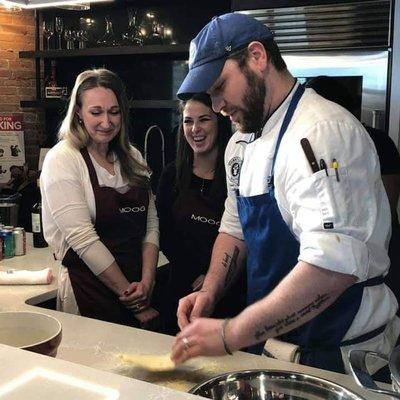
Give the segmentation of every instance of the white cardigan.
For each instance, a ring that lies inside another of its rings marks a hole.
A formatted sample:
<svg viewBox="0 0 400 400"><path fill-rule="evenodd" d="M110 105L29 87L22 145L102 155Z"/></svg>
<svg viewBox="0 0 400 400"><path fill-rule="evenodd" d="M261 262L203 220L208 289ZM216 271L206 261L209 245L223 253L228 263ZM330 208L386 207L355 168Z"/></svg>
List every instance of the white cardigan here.
<svg viewBox="0 0 400 400"><path fill-rule="evenodd" d="M88 266L95 275L99 275L113 263L115 259L109 250L100 240L94 227L96 212L94 193L91 184L88 169L80 152L63 140L54 146L47 154L44 162L40 180L41 184L43 226L45 239L54 250L57 259L62 260L70 246ZM122 193L126 192L129 188L126 181L121 176L120 165L117 160L114 165L116 175L112 175L91 157L98 179L100 186L112 187ZM152 243L158 246L159 233L157 213L155 208L153 195L151 194L147 218L147 231L143 241ZM138 161L144 164L143 158L137 149L133 149Z"/></svg>

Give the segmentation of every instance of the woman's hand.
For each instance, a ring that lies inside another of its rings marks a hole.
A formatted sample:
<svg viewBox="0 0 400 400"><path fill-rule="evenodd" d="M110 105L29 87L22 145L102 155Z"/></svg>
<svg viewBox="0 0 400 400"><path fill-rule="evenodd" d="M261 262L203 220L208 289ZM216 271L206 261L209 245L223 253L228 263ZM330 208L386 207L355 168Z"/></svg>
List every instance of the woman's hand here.
<svg viewBox="0 0 400 400"><path fill-rule="evenodd" d="M141 328L150 328L155 319L159 316L159 312L153 308L149 307L135 314L134 317L139 321Z"/></svg>
<svg viewBox="0 0 400 400"><path fill-rule="evenodd" d="M154 283L149 284L143 281L138 282L134 282L130 283L128 287L125 291L118 299L127 307L131 309L135 312L138 312L145 309L149 306L151 299L152 292Z"/></svg>

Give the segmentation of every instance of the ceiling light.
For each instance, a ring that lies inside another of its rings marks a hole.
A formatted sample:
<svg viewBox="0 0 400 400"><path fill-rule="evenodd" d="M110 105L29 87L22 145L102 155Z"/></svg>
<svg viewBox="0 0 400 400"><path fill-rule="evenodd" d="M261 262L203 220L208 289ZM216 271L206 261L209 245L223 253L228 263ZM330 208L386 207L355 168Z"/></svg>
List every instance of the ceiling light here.
<svg viewBox="0 0 400 400"><path fill-rule="evenodd" d="M78 4L84 2L84 0L27 0L0 0L0 4L10 7L15 6L26 9L38 8L49 7L56 7L68 5ZM113 1L111 0L91 0L90 3L98 2Z"/></svg>
<svg viewBox="0 0 400 400"><path fill-rule="evenodd" d="M82 3L70 3L62 5L59 5L57 8L69 10L82 11L91 9L90 8L90 3L86 2L84 3L80 2Z"/></svg>

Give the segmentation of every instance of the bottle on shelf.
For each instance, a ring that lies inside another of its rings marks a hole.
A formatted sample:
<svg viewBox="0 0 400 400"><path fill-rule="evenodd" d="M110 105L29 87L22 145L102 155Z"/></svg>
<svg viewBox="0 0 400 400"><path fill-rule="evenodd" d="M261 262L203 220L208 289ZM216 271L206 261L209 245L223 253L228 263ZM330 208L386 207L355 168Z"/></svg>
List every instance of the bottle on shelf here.
<svg viewBox="0 0 400 400"><path fill-rule="evenodd" d="M42 209L40 191L39 186L40 188L39 180L37 181L38 189L38 200L32 208L31 216L32 220L33 245L36 248L40 248L47 247L48 245L44 237L43 233L42 214Z"/></svg>
<svg viewBox="0 0 400 400"><path fill-rule="evenodd" d="M45 87L45 98L60 98L67 97L68 93L68 91L66 87L60 87L57 82L56 73L56 62L55 60L51 60L51 69L50 73L45 79L44 85Z"/></svg>

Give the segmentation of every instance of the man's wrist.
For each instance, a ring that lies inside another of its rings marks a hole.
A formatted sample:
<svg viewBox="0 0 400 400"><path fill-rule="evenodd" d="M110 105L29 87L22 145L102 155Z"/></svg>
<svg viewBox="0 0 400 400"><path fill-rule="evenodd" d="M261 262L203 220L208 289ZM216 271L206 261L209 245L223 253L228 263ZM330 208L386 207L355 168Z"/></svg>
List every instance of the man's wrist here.
<svg viewBox="0 0 400 400"><path fill-rule="evenodd" d="M226 328L229 322L230 322L230 318L225 318L227 319L223 320L221 327L220 336L221 334L221 339L223 343L224 348L226 353L230 355L233 355L233 353L230 346L229 346L226 335Z"/></svg>
<svg viewBox="0 0 400 400"><path fill-rule="evenodd" d="M206 280L203 283L203 285L200 291L203 292L207 292L214 300L218 298L218 288L216 285L209 282L208 284Z"/></svg>

